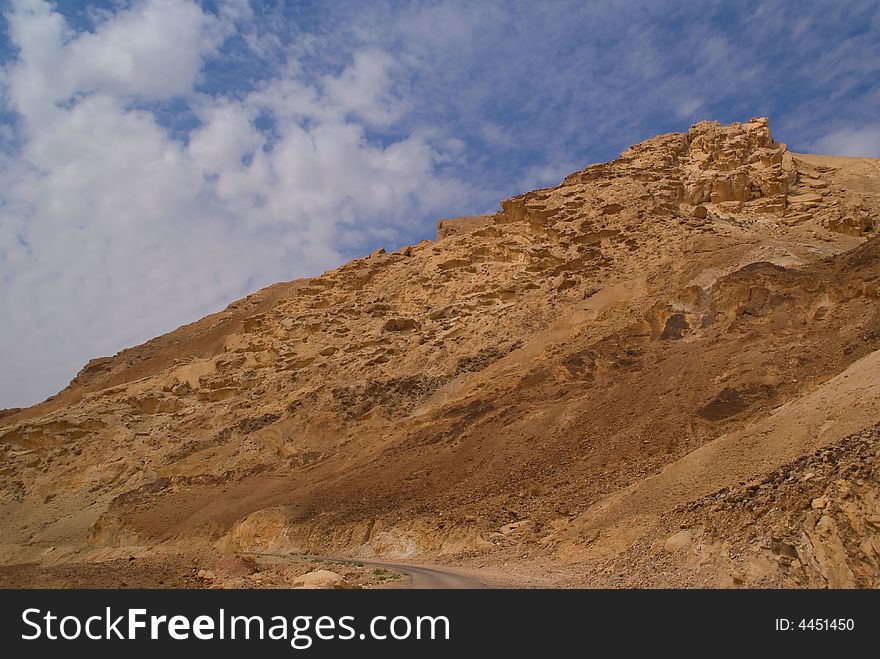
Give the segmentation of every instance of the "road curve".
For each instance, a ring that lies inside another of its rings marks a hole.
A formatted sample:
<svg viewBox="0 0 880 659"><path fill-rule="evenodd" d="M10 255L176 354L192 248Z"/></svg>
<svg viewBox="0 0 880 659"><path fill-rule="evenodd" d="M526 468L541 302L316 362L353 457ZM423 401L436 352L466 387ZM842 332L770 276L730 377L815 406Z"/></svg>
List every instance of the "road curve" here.
<svg viewBox="0 0 880 659"><path fill-rule="evenodd" d="M369 565L383 568L404 574L410 577L409 589L487 589L491 587L479 579L444 568L432 567L402 563L380 562L361 559L346 558L318 555L302 555L303 558L349 564ZM239 552L243 554L258 556L271 556L277 558L290 558L290 554L267 552Z"/></svg>
<svg viewBox="0 0 880 659"><path fill-rule="evenodd" d="M366 561L357 561L367 565L371 565L388 569L408 575L411 579L410 588L415 589L487 589L488 585L476 578L447 570L407 564Z"/></svg>
<svg viewBox="0 0 880 659"><path fill-rule="evenodd" d="M491 587L477 578L443 568L401 563L384 562L358 559L310 555L308 558L352 564L361 564L379 567L408 575L411 579L409 588L414 589L486 589Z"/></svg>

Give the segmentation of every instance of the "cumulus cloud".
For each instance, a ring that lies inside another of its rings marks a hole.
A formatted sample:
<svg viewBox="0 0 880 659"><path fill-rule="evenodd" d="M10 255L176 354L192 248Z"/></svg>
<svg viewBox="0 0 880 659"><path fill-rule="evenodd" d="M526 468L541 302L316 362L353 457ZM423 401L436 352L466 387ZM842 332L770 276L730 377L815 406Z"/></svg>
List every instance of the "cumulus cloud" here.
<svg viewBox="0 0 880 659"><path fill-rule="evenodd" d="M355 52L345 68L307 83L298 79L296 61L246 94L205 93L197 88L207 62L235 29L234 21L247 16L246 5L228 5L216 16L185 0L147 0L102 17L92 31L75 31L45 2L21 0L7 14L10 38L19 53L3 71L4 102L17 116L16 134L0 160L0 361L0 405L29 404L58 390L90 357L113 352L194 319L262 285L316 273L343 260L345 251L381 237L394 241L409 217L427 214L468 193L463 183L434 171L443 154L422 137L412 134L378 142L367 135L370 129L389 125L405 110L390 84L393 60L376 48ZM184 136L173 136L160 121L161 103L182 102L198 121Z"/></svg>
<svg viewBox="0 0 880 659"><path fill-rule="evenodd" d="M403 110L401 101L390 94L392 82L391 70L394 65L393 59L386 53L376 48L355 53L352 65L339 76L325 76L323 83L323 90L329 104L342 110L373 125L386 126L400 118Z"/></svg>
<svg viewBox="0 0 880 659"><path fill-rule="evenodd" d="M74 96L99 91L120 96L139 96L159 99L188 93L200 71L204 57L215 49L223 39L223 23L206 15L193 3L176 0L142 2L108 17L91 32L74 33L66 24L63 17L42 0L17 0L7 16L11 40L20 50L18 64L10 72L8 88L13 105L31 124L46 117L54 104Z"/></svg>

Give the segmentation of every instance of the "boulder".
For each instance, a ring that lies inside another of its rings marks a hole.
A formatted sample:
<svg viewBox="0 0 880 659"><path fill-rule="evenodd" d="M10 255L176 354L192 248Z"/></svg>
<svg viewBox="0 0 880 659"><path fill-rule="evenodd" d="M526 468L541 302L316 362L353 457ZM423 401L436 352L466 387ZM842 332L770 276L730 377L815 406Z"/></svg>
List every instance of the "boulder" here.
<svg viewBox="0 0 880 659"><path fill-rule="evenodd" d="M689 545L692 539L692 532L687 529L678 532L669 537L664 544L664 548L666 552L671 553L675 552Z"/></svg>
<svg viewBox="0 0 880 659"><path fill-rule="evenodd" d="M295 588L308 589L328 589L337 588L343 586L344 578L337 573L327 570L315 570L293 578L291 585Z"/></svg>
<svg viewBox="0 0 880 659"><path fill-rule="evenodd" d="M230 579L247 576L254 574L257 570L256 566L253 561L249 560L238 555L232 555L221 558L215 565L213 572L223 578Z"/></svg>

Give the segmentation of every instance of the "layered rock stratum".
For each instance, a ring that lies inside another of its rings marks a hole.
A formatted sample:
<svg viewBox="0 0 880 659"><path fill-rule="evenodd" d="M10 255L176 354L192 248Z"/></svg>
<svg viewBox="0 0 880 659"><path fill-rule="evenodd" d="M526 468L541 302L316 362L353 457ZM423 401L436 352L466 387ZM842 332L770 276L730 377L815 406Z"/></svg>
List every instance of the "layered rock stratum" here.
<svg viewBox="0 0 880 659"><path fill-rule="evenodd" d="M92 359L63 392L38 405L0 413L0 582L7 585L204 585L201 577L238 556L308 554L445 563L469 568L496 585L877 587L880 583L880 491L878 465L880 406L880 245L874 236L880 216L880 160L796 154L772 138L765 118L725 126L710 121L633 146L614 161L572 173L559 185L506 199L496 214L439 221L437 239L352 261L318 277L277 284L232 304L221 312L108 358ZM260 585L258 568L247 568L225 585Z"/></svg>

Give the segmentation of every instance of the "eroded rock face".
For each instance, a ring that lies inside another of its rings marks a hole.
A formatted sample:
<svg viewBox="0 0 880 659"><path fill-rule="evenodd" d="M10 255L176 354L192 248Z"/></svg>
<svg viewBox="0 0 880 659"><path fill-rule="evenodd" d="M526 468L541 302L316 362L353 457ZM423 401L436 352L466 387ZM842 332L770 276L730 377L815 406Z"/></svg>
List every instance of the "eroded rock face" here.
<svg viewBox="0 0 880 659"><path fill-rule="evenodd" d="M760 419L880 347L876 242L871 241L880 204L880 168L875 161L794 154L772 139L764 118L725 126L709 121L632 146L617 159L573 173L558 185L505 199L495 214L439 221L437 237L390 253L381 249L319 276L266 288L213 315L115 356L90 361L68 388L40 406L0 413L0 523L6 538L0 563L88 561L127 551L280 551L302 548L328 554L358 551L414 556L513 551L578 554L557 544L548 529L718 437ZM840 536L840 519L817 513L806 537ZM834 563L832 544L811 552L817 565ZM694 533L685 546L662 555L683 556L702 537ZM834 584L850 579L841 568Z"/></svg>
<svg viewBox="0 0 880 659"><path fill-rule="evenodd" d="M761 481L708 497L686 508L687 523L704 529L702 543L727 547L718 555L735 557L724 561L724 573L733 585L748 585L823 588L877 588L880 584L880 426L875 425L836 444L769 473Z"/></svg>
<svg viewBox="0 0 880 659"><path fill-rule="evenodd" d="M463 233L468 233L486 228L493 223L493 215L484 215L482 216L471 216L439 220L437 223L437 241L447 237Z"/></svg>
<svg viewBox="0 0 880 659"><path fill-rule="evenodd" d="M686 172L684 183L684 200L691 204L735 202L746 203L761 200L751 205L756 209L781 215L785 209L787 192L796 172L793 161L784 144L775 142L770 134L767 119L759 118L730 128L713 122L703 122L692 127L688 134L688 145L680 160Z"/></svg>

